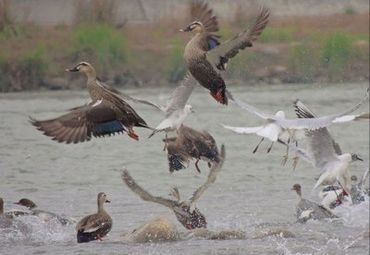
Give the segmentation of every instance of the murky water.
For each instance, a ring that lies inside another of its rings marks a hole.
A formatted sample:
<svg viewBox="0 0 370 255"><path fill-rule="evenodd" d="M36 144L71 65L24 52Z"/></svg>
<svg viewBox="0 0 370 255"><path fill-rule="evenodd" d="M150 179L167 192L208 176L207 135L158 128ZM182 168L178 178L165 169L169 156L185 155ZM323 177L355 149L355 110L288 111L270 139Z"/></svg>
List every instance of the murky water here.
<svg viewBox="0 0 370 255"><path fill-rule="evenodd" d="M207 129L216 139L219 145L225 144L227 156L225 164L216 182L200 199L198 206L207 217L209 229L215 231L227 229L239 229L245 231L248 238L244 240L213 241L196 238L174 242L151 244L127 244L120 242L122 233L130 231L152 217L164 215L176 223L178 230L185 231L169 210L161 206L143 201L125 187L120 178L120 172L125 166L139 183L154 194L166 196L172 186L177 185L184 196L189 196L205 179L207 174L206 165L201 163L202 173L198 174L192 164L189 169L170 175L160 134L148 140L149 130L136 129L140 137L139 143L122 135L75 145L58 144L42 134L29 124L28 116L42 119L60 115L67 109L87 102L87 92L49 92L6 94L0 95L0 196L4 198L6 210L12 208L12 202L22 197L28 197L35 201L40 208L66 215L78 219L96 210L96 194L103 190L113 202L105 207L114 220L113 229L103 242L93 242L86 244L76 244L74 226L62 227L52 223L42 224L37 218L27 217L21 220L27 227L27 231L14 230L8 231L0 230L0 254L232 254L369 254L369 201L357 206L339 208L335 212L342 216L340 220L322 222L312 221L305 224L295 223L295 206L298 198L290 189L294 183L301 183L305 197L318 201L317 194L311 191L319 172L303 161L299 163L296 171L279 165L285 150L277 144L269 155L265 153L269 143L263 144L259 152L252 154L253 147L260 141L257 137L237 135L220 127L221 123L233 125L258 125L261 120L237 108L231 104L227 107L216 104L206 92L199 87L189 100L197 112L189 117L186 123L197 129ZM237 87L230 88L235 95L267 112L274 112L282 108L290 117L294 117L292 102L299 97L318 114L328 114L343 110L357 102L363 95L367 84L344 84L340 85L296 85ZM365 162L352 164L351 171L359 176L369 165L369 126L368 121L335 126L330 129L344 151L360 153ZM128 90L128 94L164 103L171 90L165 89ZM141 105L133 105L148 123L155 126L163 116L151 108ZM286 238L278 236L257 237L268 229L282 228L293 233L294 237ZM367 111L369 106L365 104L361 111Z"/></svg>

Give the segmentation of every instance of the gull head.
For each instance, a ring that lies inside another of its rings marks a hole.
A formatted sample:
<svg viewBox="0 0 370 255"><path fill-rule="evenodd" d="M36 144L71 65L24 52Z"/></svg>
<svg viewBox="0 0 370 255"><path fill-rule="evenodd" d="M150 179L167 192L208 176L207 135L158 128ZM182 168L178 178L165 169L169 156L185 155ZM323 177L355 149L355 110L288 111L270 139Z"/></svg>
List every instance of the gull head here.
<svg viewBox="0 0 370 255"><path fill-rule="evenodd" d="M362 161L364 160L357 155L358 154L352 153L351 153L351 157L352 161Z"/></svg>
<svg viewBox="0 0 370 255"><path fill-rule="evenodd" d="M185 104L184 110L186 114L192 113L196 112L192 109L194 108L190 105L188 103L186 106Z"/></svg>
<svg viewBox="0 0 370 255"><path fill-rule="evenodd" d="M280 111L276 112L275 116L279 117L280 118L285 118L285 113L283 111Z"/></svg>

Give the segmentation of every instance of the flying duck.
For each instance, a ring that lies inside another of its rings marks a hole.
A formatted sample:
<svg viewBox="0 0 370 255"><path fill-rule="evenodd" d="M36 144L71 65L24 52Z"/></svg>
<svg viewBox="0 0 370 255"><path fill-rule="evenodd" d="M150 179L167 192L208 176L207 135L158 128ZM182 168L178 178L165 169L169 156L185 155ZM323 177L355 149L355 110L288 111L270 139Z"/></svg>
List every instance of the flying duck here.
<svg viewBox="0 0 370 255"><path fill-rule="evenodd" d="M224 162L225 154L225 150L224 146L221 146L220 161L212 166L211 170L205 183L198 188L188 200L181 201L179 192L177 188L173 189L171 194L177 199L175 200L169 199L151 195L151 194L138 185L134 179L132 178L127 170L122 171L122 180L128 187L132 191L145 201L148 201L160 204L173 210L177 219L185 228L189 229L202 228L206 228L207 224L205 216L195 207L195 203L201 196L204 192L211 184L215 182L217 175L221 169Z"/></svg>
<svg viewBox="0 0 370 255"><path fill-rule="evenodd" d="M90 103L77 107L71 109L70 112L54 119L39 121L31 118L31 123L46 135L51 137L58 142L75 143L88 141L93 137L100 137L117 133L127 132L128 136L138 141L138 135L134 133L133 126L150 128L146 123L135 111L130 105L121 98L117 91L102 82L97 78L95 70L92 65L86 62L81 62L73 68L65 70L68 72L80 72L85 74L87 78L87 87L92 101Z"/></svg>
<svg viewBox="0 0 370 255"><path fill-rule="evenodd" d="M195 166L198 172L200 173L200 170L198 164L200 160L205 160L208 164L210 168L212 163L218 163L220 159L218 150L217 145L213 137L206 131L198 131L187 126L183 125L177 130L177 137L164 140L167 144L167 155L169 166L169 171L172 172L177 171L183 169L187 167L191 159L196 159Z"/></svg>
<svg viewBox="0 0 370 255"><path fill-rule="evenodd" d="M212 9L210 9L205 1L193 0L190 9L192 21L186 28L179 30L185 32L192 32L194 35L187 44L184 51L184 57L187 68L190 72L201 85L209 90L211 95L218 102L222 104L227 104L228 100L225 93L226 89L225 83L220 72L225 70L227 62L239 52L247 47L252 47L253 43L262 32L269 20L269 9L262 7L255 22L251 28L243 31L231 39L221 44L217 41L219 36L215 34L219 29L217 18L213 13Z"/></svg>

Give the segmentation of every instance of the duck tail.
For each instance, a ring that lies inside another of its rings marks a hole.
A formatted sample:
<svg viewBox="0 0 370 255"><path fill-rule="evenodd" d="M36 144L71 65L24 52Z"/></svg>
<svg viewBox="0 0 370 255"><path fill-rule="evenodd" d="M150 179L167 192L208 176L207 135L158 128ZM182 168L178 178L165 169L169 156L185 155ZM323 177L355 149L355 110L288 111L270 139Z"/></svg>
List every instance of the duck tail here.
<svg viewBox="0 0 370 255"><path fill-rule="evenodd" d="M227 105L228 103L228 99L225 93L225 88L220 88L215 91L211 91L210 93L213 98L218 102L222 104Z"/></svg>

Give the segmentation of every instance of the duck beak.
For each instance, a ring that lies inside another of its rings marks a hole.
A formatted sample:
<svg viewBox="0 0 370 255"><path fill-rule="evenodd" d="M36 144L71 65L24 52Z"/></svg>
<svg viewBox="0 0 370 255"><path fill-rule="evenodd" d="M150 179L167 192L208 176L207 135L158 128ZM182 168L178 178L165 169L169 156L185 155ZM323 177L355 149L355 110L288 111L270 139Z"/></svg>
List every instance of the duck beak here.
<svg viewBox="0 0 370 255"><path fill-rule="evenodd" d="M68 69L65 69L65 72L77 72L80 70L76 68L78 67L75 67L71 69L66 68Z"/></svg>
<svg viewBox="0 0 370 255"><path fill-rule="evenodd" d="M178 30L181 32L190 32L191 31L190 26L187 27L183 29Z"/></svg>

